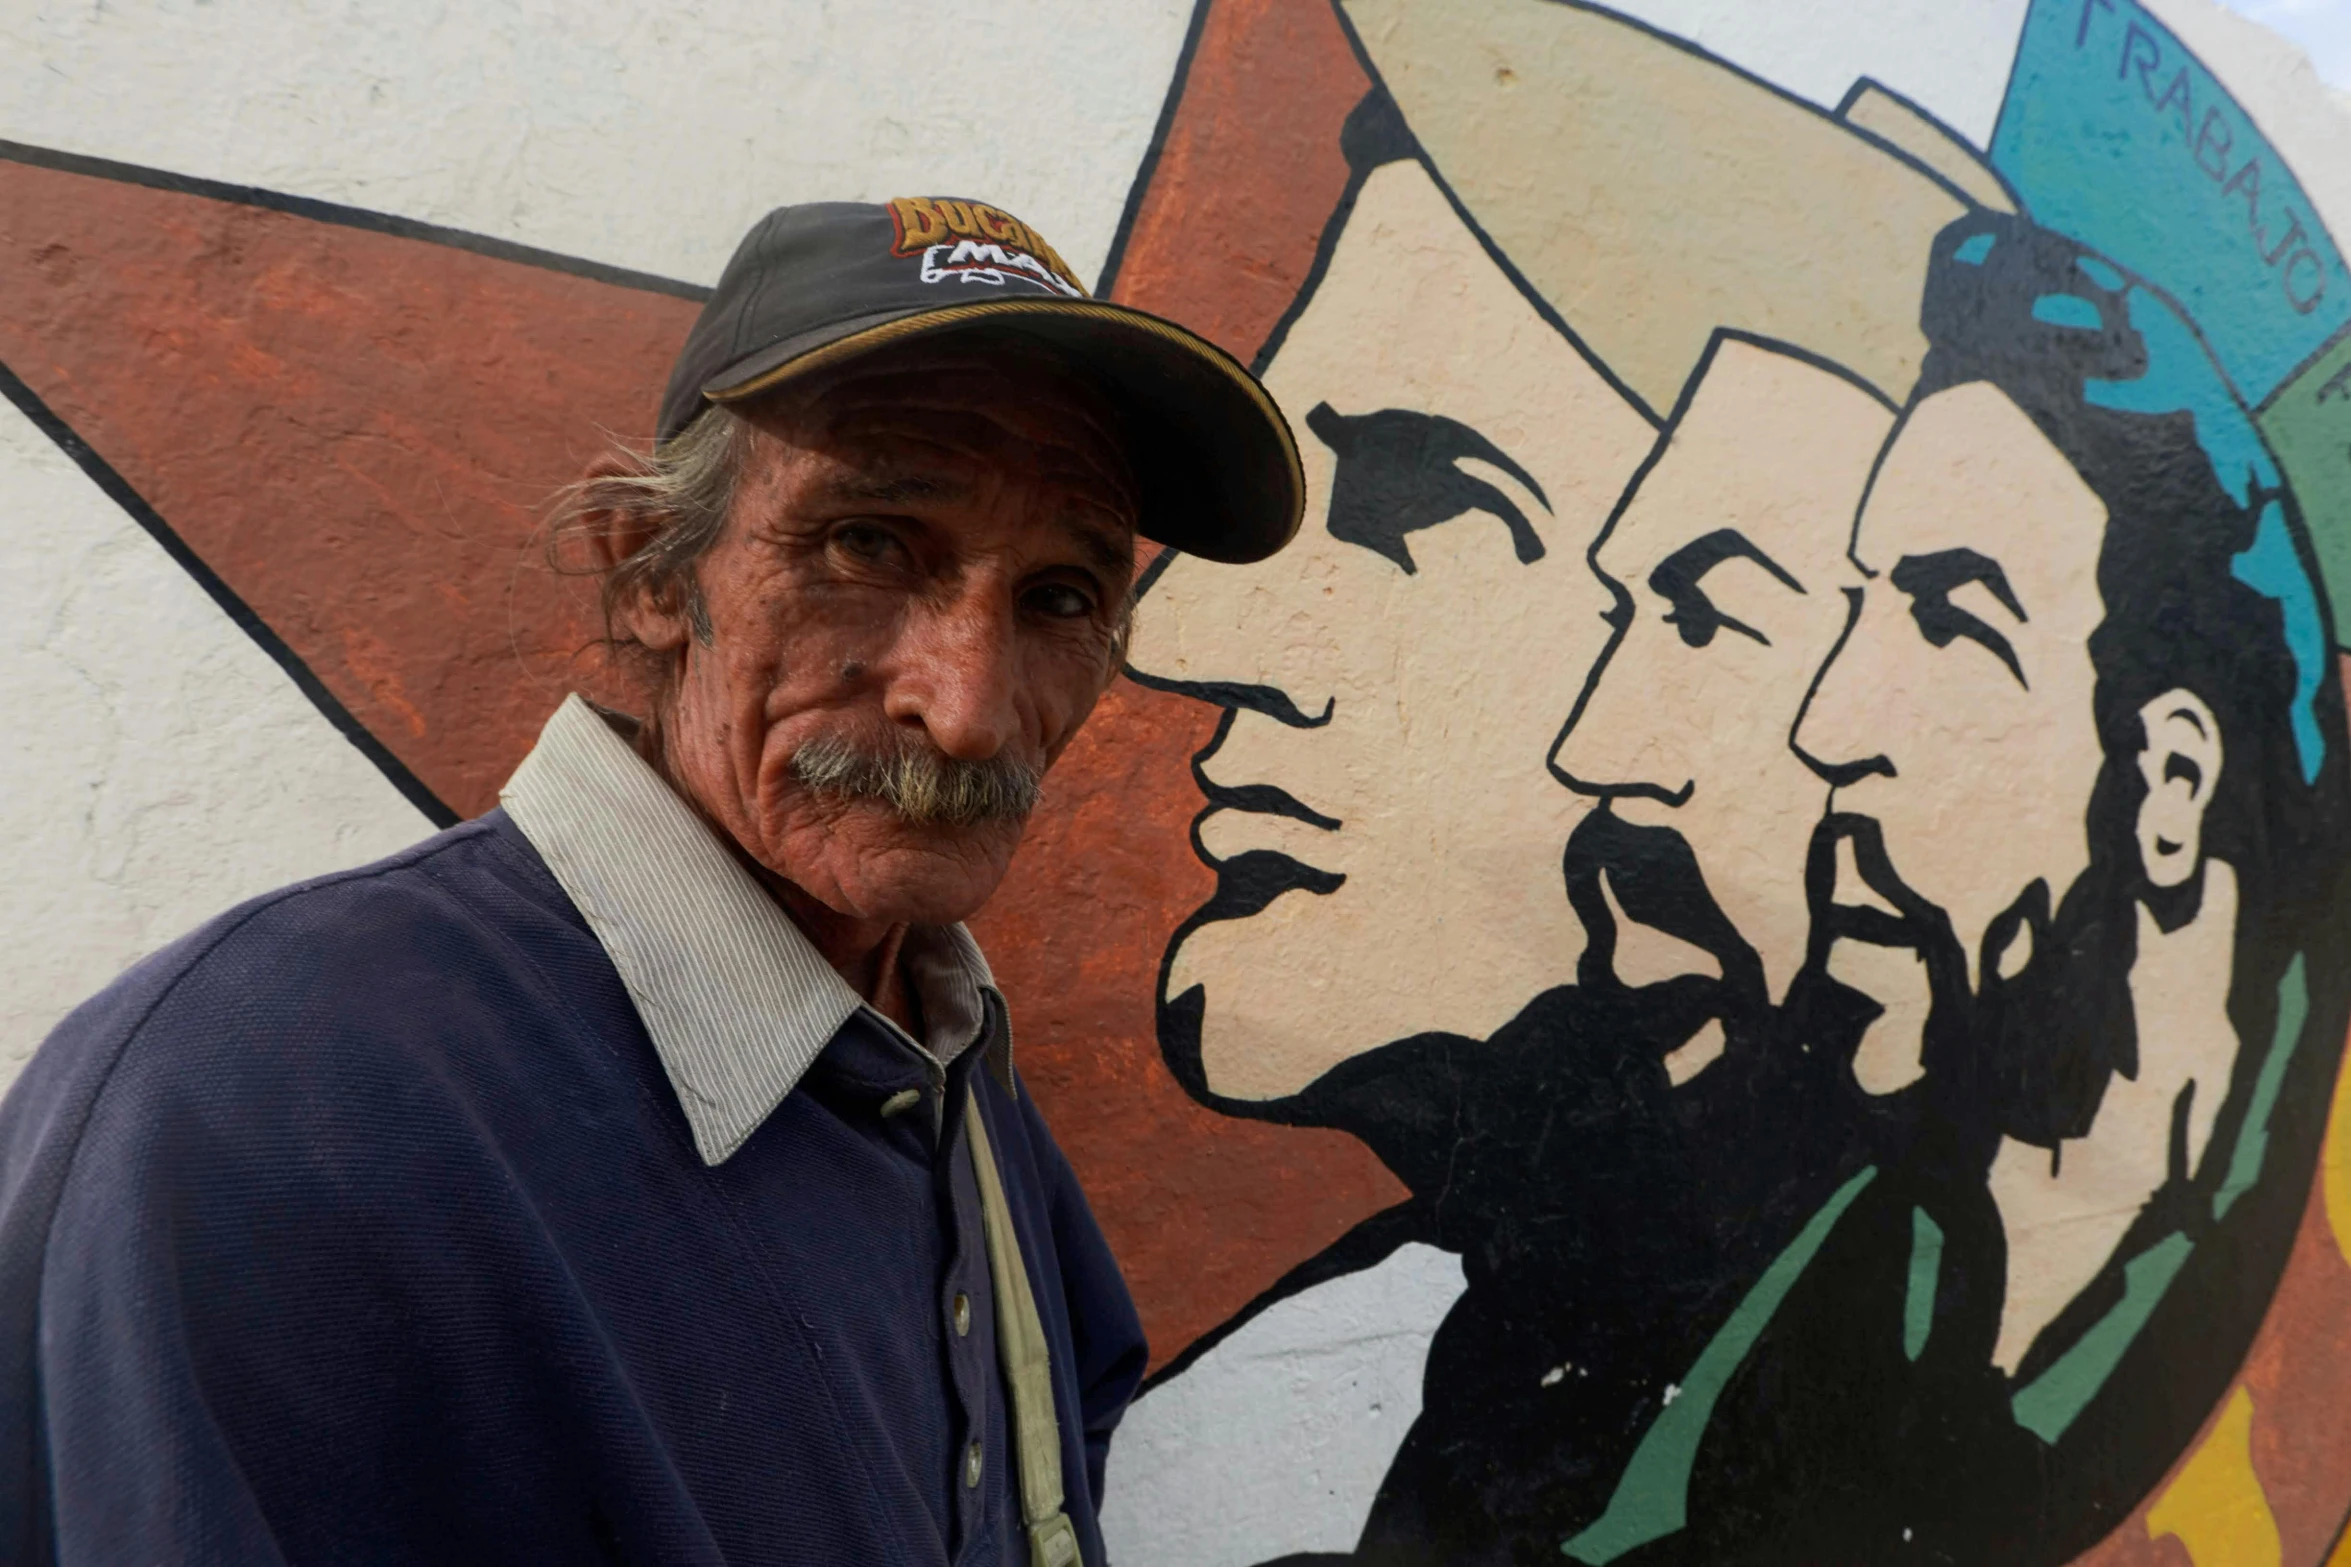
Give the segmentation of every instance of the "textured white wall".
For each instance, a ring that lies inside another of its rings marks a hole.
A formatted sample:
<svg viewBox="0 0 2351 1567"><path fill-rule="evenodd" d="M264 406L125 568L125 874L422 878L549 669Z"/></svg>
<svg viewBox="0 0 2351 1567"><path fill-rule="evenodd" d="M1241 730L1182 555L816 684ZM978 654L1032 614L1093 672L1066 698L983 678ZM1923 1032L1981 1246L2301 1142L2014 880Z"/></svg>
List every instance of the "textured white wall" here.
<svg viewBox="0 0 2351 1567"><path fill-rule="evenodd" d="M235 902L323 870L363 862L424 836L430 826L161 548L19 411L0 402L0 709L10 714L13 741L0 749L0 825L12 847L0 917L0 1087L52 1023L130 962Z"/></svg>
<svg viewBox="0 0 2351 1567"><path fill-rule="evenodd" d="M1979 147L1987 141L2003 95L2028 0L1884 0L1861 6L1845 0L1625 0L1611 8L1693 43L1800 97L1834 109L1857 78L1867 76L1917 103Z"/></svg>
<svg viewBox="0 0 2351 1567"><path fill-rule="evenodd" d="M1187 0L1019 0L1018 5L941 4L936 0L443 0L19 0L0 10L0 137L391 212L690 281L710 282L749 223L775 204L824 197L879 199L911 190L968 192L1007 207L1039 229L1084 276L1104 259L1130 179L1149 138L1190 15Z"/></svg>
<svg viewBox="0 0 2351 1567"><path fill-rule="evenodd" d="M1352 1551L1372 1502L1422 1404L1423 1369L1434 1333L1466 1285L1458 1256L1411 1242L1376 1265L1271 1305L1129 1408L1110 1453L1101 1523L1117 1567L1243 1567L1296 1552Z"/></svg>

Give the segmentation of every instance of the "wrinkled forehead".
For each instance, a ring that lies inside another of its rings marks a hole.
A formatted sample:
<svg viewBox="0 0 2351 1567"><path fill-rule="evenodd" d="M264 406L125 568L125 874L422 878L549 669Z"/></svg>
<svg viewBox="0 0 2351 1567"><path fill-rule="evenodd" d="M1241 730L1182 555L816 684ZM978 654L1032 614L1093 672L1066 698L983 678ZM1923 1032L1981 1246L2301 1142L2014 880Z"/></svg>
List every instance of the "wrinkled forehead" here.
<svg viewBox="0 0 2351 1567"><path fill-rule="evenodd" d="M1802 578L1806 563L1831 564L1844 554L1867 475L1895 420L1892 408L1855 382L1793 353L1738 339L1725 339L1702 365L1664 447L1599 549L1600 564L1613 575L1639 576L1690 541L1728 527Z"/></svg>
<svg viewBox="0 0 2351 1567"><path fill-rule="evenodd" d="M2014 582L2030 576L2052 584L2075 578L2091 581L2109 517L2104 503L2033 420L2003 391L1988 382L1970 382L1935 393L1916 404L1888 449L1857 529L1855 551L1866 565L1882 569L1902 556L1965 547L1999 561Z"/></svg>
<svg viewBox="0 0 2351 1567"><path fill-rule="evenodd" d="M1117 410L1079 368L1058 354L1015 338L976 338L912 344L873 354L800 384L745 412L764 431L833 465L869 473L878 478L928 481L943 488L963 489L1009 478L1043 483L1077 506L1105 513L1131 531L1136 520L1138 495Z"/></svg>

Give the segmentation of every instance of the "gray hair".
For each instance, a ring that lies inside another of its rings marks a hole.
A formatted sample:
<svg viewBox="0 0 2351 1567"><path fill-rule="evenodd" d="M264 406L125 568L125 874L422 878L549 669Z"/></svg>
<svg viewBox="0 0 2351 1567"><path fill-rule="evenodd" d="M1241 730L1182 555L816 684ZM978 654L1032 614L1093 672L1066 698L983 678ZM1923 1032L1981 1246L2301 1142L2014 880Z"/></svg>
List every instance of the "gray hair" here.
<svg viewBox="0 0 2351 1567"><path fill-rule="evenodd" d="M638 596L663 606L683 606L696 637L707 645L713 633L695 574L698 563L718 541L757 437L754 427L731 410L715 404L701 413L679 435L643 454L623 445L632 462L629 471L581 479L558 493L552 523L551 548L601 514L621 518L642 528L646 541L601 576L600 601L608 647L622 644L613 631L618 610Z"/></svg>

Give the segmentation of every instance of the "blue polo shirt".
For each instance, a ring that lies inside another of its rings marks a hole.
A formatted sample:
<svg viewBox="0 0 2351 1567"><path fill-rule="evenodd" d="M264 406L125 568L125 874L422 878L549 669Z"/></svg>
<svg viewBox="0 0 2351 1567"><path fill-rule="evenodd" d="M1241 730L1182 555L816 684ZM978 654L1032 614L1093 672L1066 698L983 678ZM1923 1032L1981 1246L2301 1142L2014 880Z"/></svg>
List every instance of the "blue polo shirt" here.
<svg viewBox="0 0 2351 1567"><path fill-rule="evenodd" d="M1146 1358L1131 1302L1073 1176L1013 1071L1001 997L979 984L973 1037L948 1060L860 1006L831 1022L809 1060L749 1066L656 1043L694 1013L695 980L731 995L725 973L658 974L694 945L634 954L635 984L529 836L501 810L378 864L257 899L140 964L62 1023L0 1106L0 1561L88 1563L1025 1563L1018 1482L963 1101L975 1097L994 1145L1051 1355L1067 1502L1087 1563L1103 1561L1096 1520L1106 1446Z"/></svg>

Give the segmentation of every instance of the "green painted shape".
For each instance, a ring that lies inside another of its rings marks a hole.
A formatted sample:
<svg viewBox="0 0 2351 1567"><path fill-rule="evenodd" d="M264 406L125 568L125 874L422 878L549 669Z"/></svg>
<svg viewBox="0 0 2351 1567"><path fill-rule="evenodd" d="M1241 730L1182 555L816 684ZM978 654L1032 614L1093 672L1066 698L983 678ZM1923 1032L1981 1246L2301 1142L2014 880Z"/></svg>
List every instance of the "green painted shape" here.
<svg viewBox="0 0 2351 1567"><path fill-rule="evenodd" d="M1826 1201L1792 1242L1777 1256L1700 1354L1673 1401L1665 1406L1639 1444L1601 1517L1560 1546L1563 1554L1594 1567L1685 1527L1688 1485L1695 1455L1718 1398L1752 1346L1845 1211L1878 1172L1872 1166L1855 1174Z"/></svg>
<svg viewBox="0 0 2351 1567"><path fill-rule="evenodd" d="M2304 954L2297 953L2278 984L2278 1018L2270 1047L2255 1084L2243 1126L2237 1138L2225 1180L2213 1196L2214 1218L2224 1219L2230 1209L2260 1178L2268 1145L2269 1121L2308 1014L2309 1002Z"/></svg>
<svg viewBox="0 0 2351 1567"><path fill-rule="evenodd" d="M1904 1346L1906 1357L1915 1362L1922 1353L1929 1336L1933 1322L1945 1236L1937 1223L1922 1209L1913 1208L1913 1241L1905 1305Z"/></svg>
<svg viewBox="0 0 2351 1567"><path fill-rule="evenodd" d="M2255 418L2265 439L2300 504L2329 601L2337 608L2337 642L2346 646L2341 607L2351 604L2351 328L2346 329L2307 366L2277 389Z"/></svg>
<svg viewBox="0 0 2351 1567"><path fill-rule="evenodd" d="M2012 1413L2019 1424L2053 1445L2103 1386L2156 1307L2194 1247L2186 1235L2174 1231L2125 1264L2125 1297L2046 1370L2012 1397Z"/></svg>

